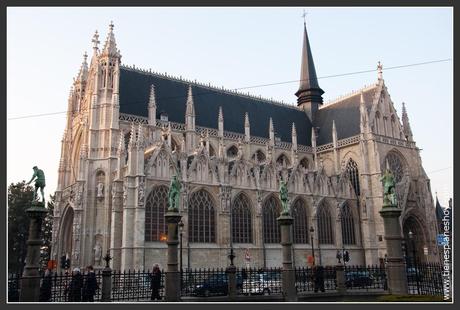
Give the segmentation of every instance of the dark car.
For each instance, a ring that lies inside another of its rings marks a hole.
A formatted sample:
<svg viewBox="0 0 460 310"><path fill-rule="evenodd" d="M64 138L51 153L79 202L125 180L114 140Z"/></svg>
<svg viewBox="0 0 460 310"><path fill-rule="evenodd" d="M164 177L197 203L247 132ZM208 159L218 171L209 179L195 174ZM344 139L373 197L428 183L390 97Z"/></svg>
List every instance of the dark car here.
<svg viewBox="0 0 460 310"><path fill-rule="evenodd" d="M200 283L196 283L193 291L193 295L198 296L204 296L206 297L214 295L228 295L228 276L225 274L213 274ZM241 275L237 274L236 277L236 282L237 291L242 289L242 285L243 281Z"/></svg>
<svg viewBox="0 0 460 310"><path fill-rule="evenodd" d="M346 275L345 276L346 286L350 288L355 287L362 287L371 286L373 282L373 278L368 271L349 271L344 274Z"/></svg>

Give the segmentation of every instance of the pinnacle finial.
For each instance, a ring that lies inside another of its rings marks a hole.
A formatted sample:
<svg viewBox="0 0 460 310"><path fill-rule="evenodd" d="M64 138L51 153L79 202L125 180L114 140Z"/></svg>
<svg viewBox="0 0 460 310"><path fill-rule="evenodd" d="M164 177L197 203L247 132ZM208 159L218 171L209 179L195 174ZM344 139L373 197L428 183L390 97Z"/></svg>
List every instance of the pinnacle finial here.
<svg viewBox="0 0 460 310"><path fill-rule="evenodd" d="M219 121L223 121L223 117L222 106L219 106L218 119Z"/></svg>
<svg viewBox="0 0 460 310"><path fill-rule="evenodd" d="M303 9L303 13L302 16L304 21L304 25L306 25L306 17L308 13L304 10L306 9Z"/></svg>
<svg viewBox="0 0 460 310"><path fill-rule="evenodd" d="M88 56L86 51L85 51L83 56L84 58L84 62L86 63L87 62L87 58Z"/></svg>
<svg viewBox="0 0 460 310"><path fill-rule="evenodd" d="M151 84L150 94L149 101L149 105L152 106L156 105L155 92L155 88L154 84Z"/></svg>
<svg viewBox="0 0 460 310"><path fill-rule="evenodd" d="M246 111L245 115L245 119L244 123L245 127L249 127L250 125L248 113Z"/></svg>
<svg viewBox="0 0 460 310"><path fill-rule="evenodd" d="M113 21L110 21L109 27L109 31L111 31L112 33L114 26Z"/></svg>
<svg viewBox="0 0 460 310"><path fill-rule="evenodd" d="M382 70L383 70L383 66L380 61L378 61L377 70L378 76L378 80L382 80L383 79L383 75Z"/></svg>
<svg viewBox="0 0 460 310"><path fill-rule="evenodd" d="M364 97L364 93L361 89L360 96L360 104L364 104L363 105L365 104Z"/></svg>
<svg viewBox="0 0 460 310"><path fill-rule="evenodd" d="M97 39L99 39L99 35L97 30L96 30L93 36L92 42L93 44L93 49L96 50L98 49L98 44L101 42Z"/></svg>

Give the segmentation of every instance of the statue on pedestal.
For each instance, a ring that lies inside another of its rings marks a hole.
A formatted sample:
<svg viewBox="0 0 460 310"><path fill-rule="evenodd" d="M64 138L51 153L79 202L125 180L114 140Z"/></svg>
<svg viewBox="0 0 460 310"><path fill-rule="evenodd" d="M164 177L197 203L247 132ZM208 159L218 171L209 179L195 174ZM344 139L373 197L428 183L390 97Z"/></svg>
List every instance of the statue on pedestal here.
<svg viewBox="0 0 460 310"><path fill-rule="evenodd" d="M102 253L102 248L99 241L97 241L95 246L94 249L94 253L95 265L97 266L101 265Z"/></svg>
<svg viewBox="0 0 460 310"><path fill-rule="evenodd" d="M383 205L386 206L396 206L397 204L395 190L395 185L396 183L393 175L391 171L387 169L386 169L384 174L383 175L380 180L383 184L384 189L383 192Z"/></svg>
<svg viewBox="0 0 460 310"><path fill-rule="evenodd" d="M103 182L99 182L97 185L97 198L101 198L104 197L104 186Z"/></svg>
<svg viewBox="0 0 460 310"><path fill-rule="evenodd" d="M178 211L179 202L180 188L180 183L178 179L177 180L177 175L174 175L171 181L168 195L169 201L168 211Z"/></svg>
<svg viewBox="0 0 460 310"><path fill-rule="evenodd" d="M46 184L45 183L45 176L43 170L37 168L39 167L35 166L33 167L34 173L31 179L26 185L30 184L36 177L35 184L35 189L33 197L33 200L38 200L37 193L38 189L40 189L42 197L42 202L45 203L44 188Z"/></svg>

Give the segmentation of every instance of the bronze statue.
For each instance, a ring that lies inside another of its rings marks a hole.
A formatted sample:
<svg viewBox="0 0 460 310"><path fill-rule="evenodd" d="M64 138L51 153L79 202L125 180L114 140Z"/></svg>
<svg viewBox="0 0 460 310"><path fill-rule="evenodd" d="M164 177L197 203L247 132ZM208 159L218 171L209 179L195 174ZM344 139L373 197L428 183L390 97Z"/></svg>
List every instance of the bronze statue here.
<svg viewBox="0 0 460 310"><path fill-rule="evenodd" d="M279 193L282 206L282 215L288 215L290 214L289 210L288 199L288 192L287 185L285 181L281 180L280 185Z"/></svg>
<svg viewBox="0 0 460 310"><path fill-rule="evenodd" d="M39 167L35 166L33 167L34 173L31 179L26 185L30 184L36 177L35 184L35 189L33 197L33 200L38 200L37 193L38 189L40 188L41 193L42 197L42 202L45 203L44 188L46 184L45 183L45 176L43 170L37 168Z"/></svg>
<svg viewBox="0 0 460 310"><path fill-rule="evenodd" d="M180 188L180 183L178 179L177 180L177 175L174 175L171 181L169 191L168 197L169 199L169 204L168 211L177 211L178 209L179 202Z"/></svg>
<svg viewBox="0 0 460 310"><path fill-rule="evenodd" d="M396 183L393 175L391 171L387 169L386 169L384 174L383 175L380 180L383 184L384 189L383 196L383 205L386 206L392 205L395 206L397 205L395 191L395 185Z"/></svg>

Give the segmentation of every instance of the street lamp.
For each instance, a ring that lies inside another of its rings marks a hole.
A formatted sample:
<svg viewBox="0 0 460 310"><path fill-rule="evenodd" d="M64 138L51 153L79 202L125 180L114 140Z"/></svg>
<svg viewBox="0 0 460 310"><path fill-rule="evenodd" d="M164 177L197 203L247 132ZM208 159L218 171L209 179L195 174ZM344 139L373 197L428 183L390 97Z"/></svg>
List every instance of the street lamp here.
<svg viewBox="0 0 460 310"><path fill-rule="evenodd" d="M313 263L311 264L315 265L315 260L314 247L314 243L313 243L314 241L313 236L314 230L313 226L311 226L309 232L310 232L311 242L312 251Z"/></svg>

